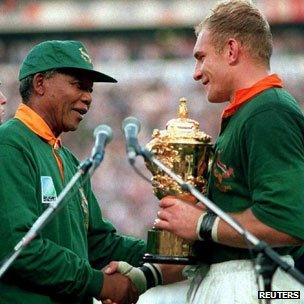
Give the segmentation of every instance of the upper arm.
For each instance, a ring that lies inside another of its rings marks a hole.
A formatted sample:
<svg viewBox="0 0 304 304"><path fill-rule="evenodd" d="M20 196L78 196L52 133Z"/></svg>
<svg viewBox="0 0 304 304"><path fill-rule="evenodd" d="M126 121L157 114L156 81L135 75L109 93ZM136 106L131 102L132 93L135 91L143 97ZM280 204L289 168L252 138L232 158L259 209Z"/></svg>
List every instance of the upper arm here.
<svg viewBox="0 0 304 304"><path fill-rule="evenodd" d="M265 224L275 229L286 233L295 237L304 239L304 231L302 227L304 216L304 155L303 134L299 124L302 122L290 112L272 110L274 111L265 111L248 121L245 132L245 144L248 156L248 180L253 204L251 209L255 217Z"/></svg>

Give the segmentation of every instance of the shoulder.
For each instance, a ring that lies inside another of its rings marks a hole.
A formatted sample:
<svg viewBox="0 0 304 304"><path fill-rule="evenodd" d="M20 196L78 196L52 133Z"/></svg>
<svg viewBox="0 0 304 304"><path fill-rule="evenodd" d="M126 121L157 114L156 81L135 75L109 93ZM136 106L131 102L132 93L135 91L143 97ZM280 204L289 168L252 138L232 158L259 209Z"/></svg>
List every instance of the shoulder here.
<svg viewBox="0 0 304 304"><path fill-rule="evenodd" d="M264 91L254 97L242 107L239 110L236 114L236 118L239 123L247 125L248 123L253 122L259 121L265 125L271 120L282 119L287 122L291 122L304 127L304 117L300 107L297 102L286 90L278 88L273 88Z"/></svg>
<svg viewBox="0 0 304 304"><path fill-rule="evenodd" d="M258 114L265 111L287 112L303 117L302 112L297 102L291 94L285 90L280 88L273 88L266 90L261 93L257 95L243 107L244 112L250 117Z"/></svg>
<svg viewBox="0 0 304 304"><path fill-rule="evenodd" d="M3 145L20 146L24 140L25 138L29 136L30 132L22 122L21 122L17 119L13 118L2 125L0 127L0 144Z"/></svg>
<svg viewBox="0 0 304 304"><path fill-rule="evenodd" d="M238 135L242 137L246 142L251 138L267 141L277 142L281 140L285 142L287 138L289 141L294 140L302 147L304 143L303 135L304 125L304 116L296 100L286 91L282 89L274 88L265 91L255 97L240 108L233 119L233 124Z"/></svg>
<svg viewBox="0 0 304 304"><path fill-rule="evenodd" d="M4 123L0 128L0 151L2 155L10 153L14 153L18 151L24 155L28 155L27 156L35 154L35 151L41 151L41 145L45 143L41 138L32 131L23 123L19 119L14 118Z"/></svg>

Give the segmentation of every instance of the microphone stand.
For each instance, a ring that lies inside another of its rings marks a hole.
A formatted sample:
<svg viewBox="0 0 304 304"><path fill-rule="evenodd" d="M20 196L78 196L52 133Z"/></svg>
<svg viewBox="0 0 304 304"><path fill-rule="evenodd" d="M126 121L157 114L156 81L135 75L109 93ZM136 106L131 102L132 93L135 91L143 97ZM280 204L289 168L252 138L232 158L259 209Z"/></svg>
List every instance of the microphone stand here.
<svg viewBox="0 0 304 304"><path fill-rule="evenodd" d="M258 272L263 276L265 286L268 290L264 291L271 291L271 279L277 267L279 267L303 285L304 285L304 275L299 271L290 265L281 258L279 254L274 251L266 242L262 241L257 238L247 230L242 227L238 222L229 215L223 211L216 205L191 185L187 183L155 157L154 154L139 145L135 145L135 150L137 154L143 156L144 159L154 163L156 165L169 176L179 184L184 191L188 191L207 207L228 224L254 246L253 249L257 252L259 252L257 262L263 261L259 266Z"/></svg>
<svg viewBox="0 0 304 304"><path fill-rule="evenodd" d="M79 165L75 174L58 196L57 200L50 204L46 210L41 214L30 229L21 240L17 244L14 248L12 252L4 262L1 266L0 271L0 278L20 254L24 248L28 246L31 242L45 226L59 211L67 202L67 201L64 202L63 200L79 179L82 176L87 174L87 172L91 176L99 165L103 158L103 154L99 153L95 153L91 158L86 159Z"/></svg>

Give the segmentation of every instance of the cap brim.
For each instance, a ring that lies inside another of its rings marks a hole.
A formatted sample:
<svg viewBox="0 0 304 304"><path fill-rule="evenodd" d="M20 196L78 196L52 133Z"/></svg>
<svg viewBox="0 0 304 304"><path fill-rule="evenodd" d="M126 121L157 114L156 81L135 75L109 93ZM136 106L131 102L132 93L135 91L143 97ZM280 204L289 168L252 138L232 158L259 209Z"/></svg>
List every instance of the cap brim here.
<svg viewBox="0 0 304 304"><path fill-rule="evenodd" d="M117 83L117 80L113 78L112 77L97 71L93 70L85 70L89 72L87 73L93 76L92 77L93 82L102 82Z"/></svg>
<svg viewBox="0 0 304 304"><path fill-rule="evenodd" d="M76 67L59 67L56 69L61 70L59 69L64 69L79 70L85 72L90 77L93 82L104 82L113 83L117 83L118 81L110 76L95 70L88 69Z"/></svg>

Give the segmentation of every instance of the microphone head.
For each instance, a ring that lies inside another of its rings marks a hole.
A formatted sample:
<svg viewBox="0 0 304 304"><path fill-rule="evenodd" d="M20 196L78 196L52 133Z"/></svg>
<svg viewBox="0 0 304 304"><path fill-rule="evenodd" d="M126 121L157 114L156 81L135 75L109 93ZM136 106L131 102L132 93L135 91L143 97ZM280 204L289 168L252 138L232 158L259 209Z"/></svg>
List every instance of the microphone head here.
<svg viewBox="0 0 304 304"><path fill-rule="evenodd" d="M129 125L133 125L133 126L137 127L138 131L139 132L141 128L141 124L139 120L136 118L131 116L126 118L125 118L122 123L122 129L124 132L125 127Z"/></svg>
<svg viewBox="0 0 304 304"><path fill-rule="evenodd" d="M113 136L113 132L110 126L106 125L107 124L103 124L98 126L94 129L94 135L95 139L99 134L105 134L105 135L107 139L107 143L108 143L112 140Z"/></svg>

